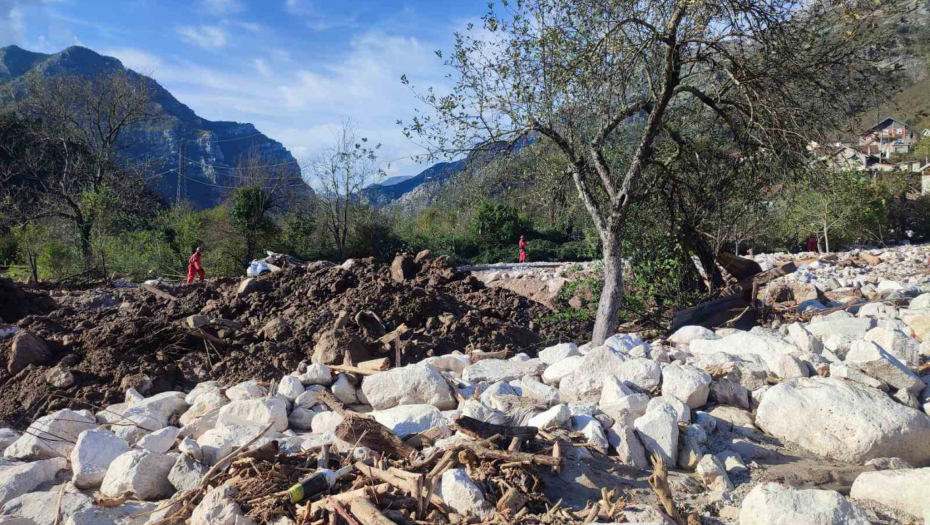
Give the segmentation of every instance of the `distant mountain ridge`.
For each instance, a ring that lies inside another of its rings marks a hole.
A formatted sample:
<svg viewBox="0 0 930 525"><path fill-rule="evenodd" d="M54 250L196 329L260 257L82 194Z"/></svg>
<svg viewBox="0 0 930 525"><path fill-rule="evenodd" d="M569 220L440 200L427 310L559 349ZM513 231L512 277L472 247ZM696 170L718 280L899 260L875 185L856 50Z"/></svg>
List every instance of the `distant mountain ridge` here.
<svg viewBox="0 0 930 525"><path fill-rule="evenodd" d="M178 198L191 201L196 208L207 208L219 204L228 192L242 180L240 164L252 155L257 156L262 165L278 170L302 191L311 192L303 185L297 161L283 145L260 132L250 123L205 120L152 79L128 70L150 82L153 102L159 107L162 118L156 122L132 128L123 138L129 146L126 151L127 158L150 160L152 173L163 173L156 182L159 193L171 203ZM118 59L101 55L85 47L73 46L52 55L27 51L15 46L0 48L0 84L22 92L33 78L43 79L63 75L92 75L126 69Z"/></svg>

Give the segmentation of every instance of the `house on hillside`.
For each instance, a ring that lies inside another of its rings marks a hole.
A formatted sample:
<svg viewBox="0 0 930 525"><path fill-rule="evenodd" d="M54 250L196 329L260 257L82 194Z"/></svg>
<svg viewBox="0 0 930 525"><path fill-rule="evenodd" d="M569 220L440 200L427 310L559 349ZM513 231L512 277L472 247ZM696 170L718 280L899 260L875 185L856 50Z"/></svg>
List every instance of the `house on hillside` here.
<svg viewBox="0 0 930 525"><path fill-rule="evenodd" d="M918 171L920 175L921 181L921 195L930 195L930 162L920 167Z"/></svg>
<svg viewBox="0 0 930 525"><path fill-rule="evenodd" d="M859 139L859 145L870 149L874 147L881 156L886 158L893 154L905 154L910 152L913 147L919 140L921 135L912 130L904 123L892 118L886 118L874 126L864 131Z"/></svg>
<svg viewBox="0 0 930 525"><path fill-rule="evenodd" d="M919 172L921 167L922 167L923 163L919 161L915 161L910 161L900 162L895 165L896 169L908 173L914 173Z"/></svg>

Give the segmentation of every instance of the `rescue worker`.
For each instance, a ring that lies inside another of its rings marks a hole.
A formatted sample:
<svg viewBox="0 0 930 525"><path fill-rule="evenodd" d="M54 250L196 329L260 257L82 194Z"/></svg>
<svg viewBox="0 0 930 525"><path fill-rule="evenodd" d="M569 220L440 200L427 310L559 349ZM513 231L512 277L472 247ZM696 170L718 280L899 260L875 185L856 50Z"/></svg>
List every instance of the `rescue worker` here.
<svg viewBox="0 0 930 525"><path fill-rule="evenodd" d="M202 267L201 261L202 247L198 246L190 258L189 257L187 284L190 284L194 282L195 276L199 275L201 282L205 279L205 272Z"/></svg>
<svg viewBox="0 0 930 525"><path fill-rule="evenodd" d="M521 235L518 245L519 247L519 262L522 263L526 261L526 250L529 244L525 240L523 235Z"/></svg>

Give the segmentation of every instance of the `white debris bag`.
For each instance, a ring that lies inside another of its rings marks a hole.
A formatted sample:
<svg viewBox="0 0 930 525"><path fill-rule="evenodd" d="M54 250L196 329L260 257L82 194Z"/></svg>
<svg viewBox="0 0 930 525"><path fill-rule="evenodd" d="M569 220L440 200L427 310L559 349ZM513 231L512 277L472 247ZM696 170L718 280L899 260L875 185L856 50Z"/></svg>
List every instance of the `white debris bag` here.
<svg viewBox="0 0 930 525"><path fill-rule="evenodd" d="M262 260L253 260L249 266L247 270L247 277L256 277L261 275L272 271L270 266Z"/></svg>

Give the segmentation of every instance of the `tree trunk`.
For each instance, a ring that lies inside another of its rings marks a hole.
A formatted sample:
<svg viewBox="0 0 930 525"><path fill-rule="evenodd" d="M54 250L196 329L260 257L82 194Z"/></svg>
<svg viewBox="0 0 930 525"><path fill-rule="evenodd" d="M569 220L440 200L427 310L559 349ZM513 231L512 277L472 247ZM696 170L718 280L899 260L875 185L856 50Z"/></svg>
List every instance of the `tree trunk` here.
<svg viewBox="0 0 930 525"><path fill-rule="evenodd" d="M825 253L830 253L830 246L828 232L828 226L825 221L824 225L824 229L823 231L824 235Z"/></svg>
<svg viewBox="0 0 930 525"><path fill-rule="evenodd" d="M712 294L718 288L723 286L724 282L722 274L716 260L716 254L713 248L707 240L699 233L695 231L691 231L682 237L682 241L689 251L697 256L704 272L704 283L707 289L708 294Z"/></svg>
<svg viewBox="0 0 930 525"><path fill-rule="evenodd" d="M38 284L39 282L37 266L37 254L33 253L29 253L28 257L32 279L33 283Z"/></svg>
<svg viewBox="0 0 930 525"><path fill-rule="evenodd" d="M603 258L604 264L604 285L599 302L593 334L592 341L595 345L600 345L609 337L615 334L619 321L618 314L623 295L623 272L620 240L615 232L609 235L607 240L604 244Z"/></svg>
<svg viewBox="0 0 930 525"><path fill-rule="evenodd" d="M77 226L79 231L80 245L85 269L89 268L89 265L93 263L91 239L92 235L92 224L88 221L86 222L78 222Z"/></svg>

